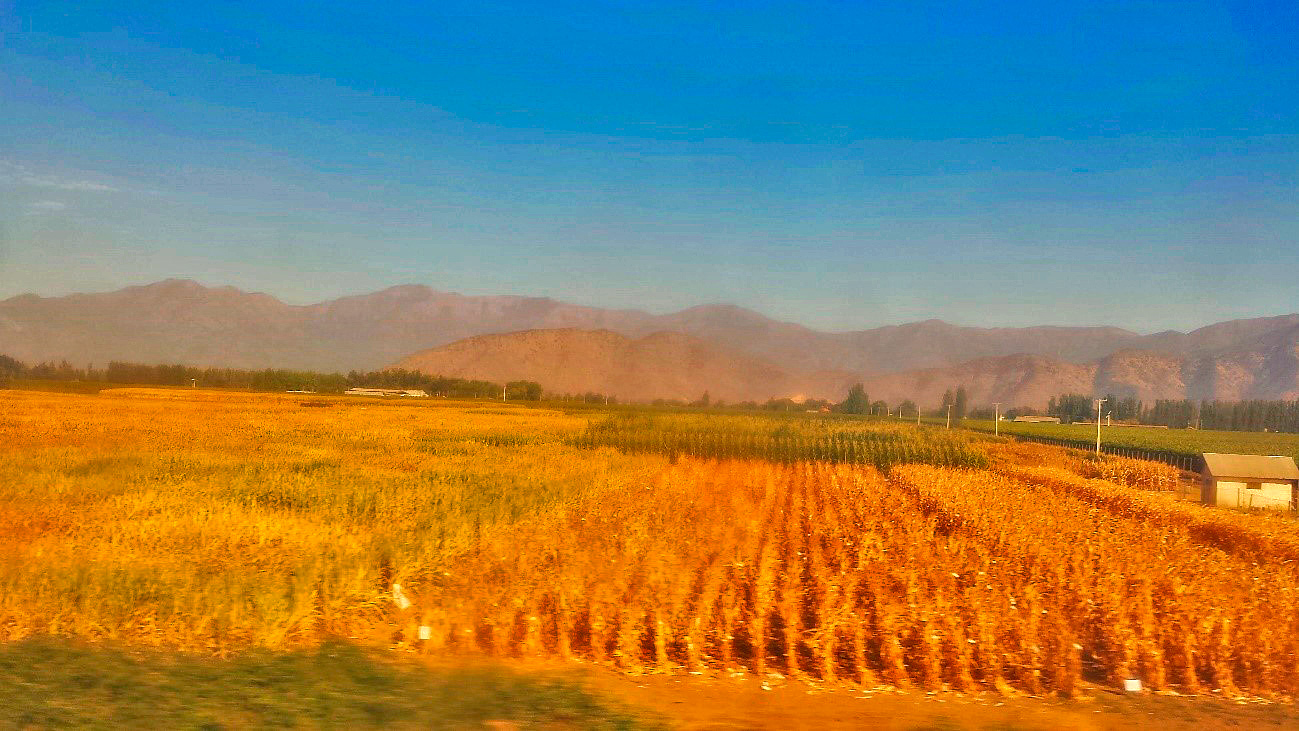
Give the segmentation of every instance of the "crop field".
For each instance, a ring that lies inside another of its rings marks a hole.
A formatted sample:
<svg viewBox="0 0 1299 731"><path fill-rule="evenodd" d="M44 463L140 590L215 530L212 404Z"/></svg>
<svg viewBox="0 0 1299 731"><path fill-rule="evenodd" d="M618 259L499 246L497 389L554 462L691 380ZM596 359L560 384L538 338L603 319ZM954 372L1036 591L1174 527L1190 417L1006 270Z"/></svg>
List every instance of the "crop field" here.
<svg viewBox="0 0 1299 731"><path fill-rule="evenodd" d="M295 396L125 389L97 395L0 392L0 642L66 637L233 656L251 649L300 652L337 640L439 656L581 660L626 672L795 679L822 686L1074 696L1139 677L1149 689L1286 699L1299 691L1299 524L1284 518L1219 511L1175 499L1176 471L1136 460L1084 458L1055 448L990 440L965 432L836 420L563 411L485 403L332 398L311 409Z"/></svg>
<svg viewBox="0 0 1299 731"><path fill-rule="evenodd" d="M1299 533L1289 521L1249 523L1252 516L1229 515L1222 524L1200 523L1168 496L1053 471L1007 465L998 471L957 470L921 465L897 466L888 475L870 467L814 462L791 463L683 459L642 488L574 512L566 524L516 534L477 553L458 581L445 576L411 588L424 609L409 621L434 627L434 652L444 643L505 655L547 653L613 663L632 672L730 670L860 684L1072 694L1085 678L1113 685L1140 676L1151 688L1289 694L1299 681L1294 549ZM1262 546L1287 548L1259 564ZM1132 496L1142 509L1111 497L1110 491ZM519 547L548 546L540 557Z"/></svg>
<svg viewBox="0 0 1299 731"><path fill-rule="evenodd" d="M1108 445L1193 454L1208 452L1293 456L1299 459L1299 434L1147 428L1139 427L1102 427L1102 443ZM1001 433L1095 442L1096 425L1066 424L1036 424L1004 422L1000 426ZM993 421L966 420L963 426L985 432L993 432Z"/></svg>
<svg viewBox="0 0 1299 731"><path fill-rule="evenodd" d="M379 621L385 611L376 602L376 589L413 571L443 568L483 534L514 520L552 518L587 494L621 487L654 472L658 459L583 452L581 459L567 459L564 448L513 450L487 444L495 433L564 433L583 424L554 412L522 409L416 408L376 401L342 402L332 408L301 408L296 399L215 392L130 391L97 396L0 393L0 637L15 639L40 631L218 651L250 645L285 647L311 642L332 631L352 636Z"/></svg>
<svg viewBox="0 0 1299 731"><path fill-rule="evenodd" d="M899 463L917 462L954 467L987 467L988 456L966 433L931 430L917 431L913 426L807 418L777 422L761 416L739 415L695 415L672 418L645 416L632 412L593 422L583 433L567 440L573 446L612 447L623 451L731 459L755 458L779 462L820 461L870 464L883 469Z"/></svg>

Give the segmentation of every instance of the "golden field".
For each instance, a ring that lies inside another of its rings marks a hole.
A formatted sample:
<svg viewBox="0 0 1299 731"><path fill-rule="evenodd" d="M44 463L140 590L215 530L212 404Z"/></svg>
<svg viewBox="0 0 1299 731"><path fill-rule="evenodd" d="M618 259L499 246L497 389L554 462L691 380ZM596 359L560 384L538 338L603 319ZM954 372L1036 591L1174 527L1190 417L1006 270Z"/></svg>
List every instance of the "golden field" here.
<svg viewBox="0 0 1299 731"><path fill-rule="evenodd" d="M1152 689L1288 697L1299 691L1299 528L1288 519L1216 511L1180 501L1171 492L1177 475L1161 466L1114 459L1099 463L1050 448L990 441L958 446L987 453L986 468L958 468L912 463L879 468L854 461L718 459L572 446L591 418L552 410L468 403L330 399L328 407L306 408L297 397L136 389L86 396L0 392L0 635L10 640L46 633L225 653L253 646L285 649L339 637L431 653L574 658L641 672L778 675L822 684L1072 695L1091 682L1111 687L1137 677ZM746 429L823 431L840 427L747 422Z"/></svg>
<svg viewBox="0 0 1299 731"><path fill-rule="evenodd" d="M89 638L111 638L221 652L251 645L283 647L315 642L325 635L362 636L389 626L390 584L443 574L465 553L505 525L559 520L568 508L597 494L643 483L667 462L657 457L627 457L610 451L575 454L555 442L538 448L501 448L484 443L501 434L557 434L582 428L585 422L555 412L465 404L458 408L341 400L333 408L302 408L296 398L243 394L137 390L93 396L0 392L0 638L13 639L45 632Z"/></svg>

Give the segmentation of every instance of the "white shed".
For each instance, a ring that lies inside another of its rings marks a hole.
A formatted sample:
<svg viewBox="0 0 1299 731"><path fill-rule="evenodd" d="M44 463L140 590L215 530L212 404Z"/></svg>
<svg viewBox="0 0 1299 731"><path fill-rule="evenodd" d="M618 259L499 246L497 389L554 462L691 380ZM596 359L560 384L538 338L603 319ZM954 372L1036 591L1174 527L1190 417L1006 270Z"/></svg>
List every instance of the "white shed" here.
<svg viewBox="0 0 1299 731"><path fill-rule="evenodd" d="M1216 506L1274 509L1291 509L1299 495L1299 468L1292 457L1230 454L1204 453L1202 502Z"/></svg>

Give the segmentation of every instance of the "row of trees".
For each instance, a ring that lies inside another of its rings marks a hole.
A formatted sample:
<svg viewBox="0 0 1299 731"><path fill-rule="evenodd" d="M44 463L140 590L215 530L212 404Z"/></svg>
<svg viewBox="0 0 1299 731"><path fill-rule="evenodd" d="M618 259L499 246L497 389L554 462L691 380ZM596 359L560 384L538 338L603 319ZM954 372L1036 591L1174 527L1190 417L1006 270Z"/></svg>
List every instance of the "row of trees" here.
<svg viewBox="0 0 1299 731"><path fill-rule="evenodd" d="M19 379L94 382L129 385L190 386L209 388L232 388L259 391L283 391L296 390L339 393L354 387L409 389L421 389L433 395L458 398L489 398L502 396L502 385L488 381L430 376L417 371L398 369L374 371L352 371L346 374L283 369L265 369L203 368L174 364L153 365L112 361L104 368L77 368L66 361L41 363L29 366L11 357L0 355L0 386ZM507 398L514 400L539 400L544 396L541 385L532 381L513 381L505 385Z"/></svg>
<svg viewBox="0 0 1299 731"><path fill-rule="evenodd" d="M175 364L152 365L113 361L103 368L78 368L65 361L29 365L0 353L0 388L18 379L96 382L119 384L236 388L260 391L300 390L337 393L353 387L421 389L433 395L457 398L499 398L503 385L489 381L432 376L409 370L352 371L346 374L280 369L201 368ZM1101 416L1117 421L1186 428L1245 431L1299 432L1299 401L1234 401L1158 400L1149 405L1136 398L1106 394ZM916 413L917 405L909 399L894 407L881 400L872 401L861 383L853 385L840 403L814 399L798 402L785 398L727 404L704 393L696 402L656 401L656 405L783 411L830 411L848 414ZM504 384L508 400L560 399L588 403L617 403L616 399L605 394L546 394L536 381L514 381ZM1075 393L1050 398L1046 413L1065 422L1090 421L1096 416L1094 397ZM971 417L991 418L988 408L971 411L967 390L962 386L945 391L938 416L945 416L950 405L953 420ZM1027 409L1008 409L1004 416L1032 413Z"/></svg>
<svg viewBox="0 0 1299 731"><path fill-rule="evenodd" d="M681 407L760 411L780 411L787 412L818 411L823 409L832 410L834 406L832 401L817 399L808 399L800 402L789 398L771 398L765 402L758 402L752 400L733 402L712 398L709 392L705 391L699 398L692 401L677 399L653 399L650 405L662 407Z"/></svg>
<svg viewBox="0 0 1299 731"><path fill-rule="evenodd" d="M866 391L863 384L859 383L851 387L845 399L837 404L829 405L830 410L840 413L886 415L894 413L915 413L916 406L912 401L907 400L898 405L896 409L885 401L881 400L872 401Z"/></svg>
<svg viewBox="0 0 1299 731"><path fill-rule="evenodd" d="M790 398L771 398L765 402L745 401L731 403L711 398L710 393L705 391L700 398L690 402L656 399L652 403L657 406L687 406L695 408L707 408L793 412L820 411L837 413L865 415L870 414L884 414L891 411L891 407L883 400L871 401L862 383L857 383L850 388L844 400L837 403L829 400L811 398L800 401L796 401ZM914 404L908 400L903 405L914 411Z"/></svg>
<svg viewBox="0 0 1299 731"><path fill-rule="evenodd" d="M587 392L583 393L544 393L545 400L591 404L602 404L615 405L620 402L616 396L599 392ZM514 381L509 385L510 391L510 399L514 397ZM540 384L536 384L538 389Z"/></svg>
<svg viewBox="0 0 1299 731"><path fill-rule="evenodd" d="M1158 400L1150 405L1135 397L1122 397L1111 393L1104 396L1101 418L1120 422L1167 426L1171 428L1197 428L1213 430L1299 432L1299 401L1271 400L1232 401ZM1050 398L1046 414L1059 417L1065 423L1092 421L1096 418L1096 404L1093 396L1073 393ZM945 417L950 406L953 421L968 418L993 418L995 412L990 408L971 409L967 391L963 385L944 393L938 416ZM883 402L871 402L862 384L856 384L845 399L833 409L845 413L886 413L893 410ZM1003 416L1012 417L1037 412L1024 408L1011 408L1002 412ZM902 413L915 414L917 406L908 399L897 407Z"/></svg>
<svg viewBox="0 0 1299 731"><path fill-rule="evenodd" d="M24 364L13 358L0 353L0 388L7 387L13 379L20 377L25 368Z"/></svg>
<svg viewBox="0 0 1299 731"><path fill-rule="evenodd" d="M1148 405L1139 399L1106 394L1101 413L1102 417L1117 421L1181 428L1191 427L1211 430L1299 432L1299 401L1274 400L1218 401L1184 399L1158 400ZM1096 419L1096 405L1093 397L1081 394L1063 394L1050 400L1046 414L1060 417L1063 422L1090 421Z"/></svg>
<svg viewBox="0 0 1299 731"><path fill-rule="evenodd" d="M1272 400L1226 401L1214 401L1171 400L1158 402L1143 419L1144 423L1161 424L1174 428L1194 427L1201 429L1243 431L1299 432L1299 401Z"/></svg>
<svg viewBox="0 0 1299 731"><path fill-rule="evenodd" d="M1299 401L1244 401L1234 402L1179 400L1158 400L1149 405L1137 398L1106 394L1101 416L1119 422L1164 425L1173 428L1196 427L1206 429L1299 432ZM657 400L654 405L784 411L830 411L848 414L903 414L915 416L918 406L910 398L894 407L881 400L872 401L863 384L859 383L851 387L843 400L837 403L814 399L798 402L788 399L771 399L764 403L749 401L729 404L711 398L707 392L693 402ZM1097 416L1094 396L1072 393L1050 398L1046 415L1059 417L1065 423L1094 420ZM966 387L960 386L945 391L937 417L946 417L950 405L952 420L957 421L967 418L992 419L995 411L988 407L972 409ZM1008 418L1041 412L1032 408L1012 407L1001 410L1001 416Z"/></svg>
<svg viewBox="0 0 1299 731"><path fill-rule="evenodd" d="M1047 415L1059 417L1065 423L1094 420L1096 416L1096 406L1094 396L1074 393L1051 398L1048 404ZM1122 398L1112 394L1105 394L1105 402L1102 406L1102 417L1108 416L1112 420L1128 422L1142 420L1147 412L1142 401L1132 397Z"/></svg>
<svg viewBox="0 0 1299 731"><path fill-rule="evenodd" d="M965 418L967 414L969 406L968 401L968 395L964 386L960 386L954 391L949 388L944 393L940 415L946 415L950 406L951 417L955 420L961 420Z"/></svg>
<svg viewBox="0 0 1299 731"><path fill-rule="evenodd" d="M1251 400L1247 401L1225 402L1219 401L1201 402L1197 416L1197 426L1206 429L1212 429L1246 431L1264 431L1299 432L1299 401L1273 401Z"/></svg>

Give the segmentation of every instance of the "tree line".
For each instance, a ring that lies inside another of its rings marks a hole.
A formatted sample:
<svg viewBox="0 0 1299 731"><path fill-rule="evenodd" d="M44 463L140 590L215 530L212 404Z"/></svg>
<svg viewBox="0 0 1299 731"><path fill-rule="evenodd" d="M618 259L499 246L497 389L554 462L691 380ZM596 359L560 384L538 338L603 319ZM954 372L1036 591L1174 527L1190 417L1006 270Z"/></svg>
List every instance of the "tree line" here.
<svg viewBox="0 0 1299 731"><path fill-rule="evenodd" d="M1107 394L1101 408L1101 417L1115 421L1180 428L1237 431L1299 432L1299 400L1257 400L1235 401L1181 399L1157 400L1150 405L1133 397L1119 397L1113 394ZM1093 421L1096 417L1096 406L1093 397L1082 394L1063 394L1050 400L1046 414L1061 418L1061 422Z"/></svg>
<svg viewBox="0 0 1299 731"><path fill-rule="evenodd" d="M177 364L142 364L111 360L106 367L77 367L65 361L28 364L0 353L0 389L20 380L73 381L128 385L186 386L272 391L298 390L337 394L354 387L420 389L434 396L453 398L500 398L503 387L508 400L561 400L595 404L619 402L615 397L597 393L573 394L547 394L538 382L514 381L504 384L481 380L432 376L404 369L334 373L285 369L204 368ZM1136 398L1106 394L1101 416L1114 421L1181 428L1239 431L1299 432L1299 400L1200 401L1188 399L1157 400L1150 405ZM811 399L800 402L787 398L772 398L765 402L746 401L729 404L710 398L707 391L695 402L656 400L654 405L796 412L817 411L862 415L900 413L914 415L918 406L908 399L894 407L882 400L871 400L862 383L853 384L842 401ZM1094 420L1097 412L1093 396L1069 392L1050 399L1045 413L1067 423ZM991 409L971 409L964 385L945 391L937 417L945 418L949 405L954 422L968 417L992 418ZM1035 412L1031 409L1011 408L1002 413L1008 417Z"/></svg>
<svg viewBox="0 0 1299 731"><path fill-rule="evenodd" d="M650 404L660 407L681 407L760 411L795 412L819 412L861 415L892 416L902 414L914 418L919 407L912 399L906 399L895 406L883 400L872 400L861 382L850 387L844 399L839 401L811 398L799 401L788 398L770 398L765 402L749 401L729 402L712 398L707 390L694 401L666 399L655 399ZM966 389L962 386L954 390L950 389L945 393L943 408L937 416L945 416L947 404L953 405L953 419L957 420L971 416Z"/></svg>
<svg viewBox="0 0 1299 731"><path fill-rule="evenodd" d="M355 387L423 390L431 395L453 398L493 398L502 396L503 384L480 380L430 376L417 371L398 369L371 371L351 371L346 374L284 369L205 368L175 364L154 365L113 361L103 368L74 366L66 361L39 363L31 366L9 356L0 355L0 388L19 380L100 382L108 384L162 386L183 386L260 391L310 391L324 393L339 393ZM544 394L541 385L532 381L512 381L504 385L506 398L514 400L541 400Z"/></svg>
<svg viewBox="0 0 1299 731"><path fill-rule="evenodd" d="M1271 400L1223 401L1206 401L1179 400L1175 401L1157 401L1146 423L1163 424L1173 428L1195 427L1200 429L1242 431L1299 432L1299 401Z"/></svg>
<svg viewBox="0 0 1299 731"><path fill-rule="evenodd" d="M1150 404L1131 396L1122 397L1111 393L1104 396L1100 417L1117 422L1167 426L1171 428L1197 428L1213 430L1299 432L1299 401L1233 401L1157 400ZM813 399L797 402L787 398L773 398L764 403L748 401L729 404L710 398L707 392L694 402L655 400L654 405L777 411L820 411L864 415L888 415L900 413L914 417L919 407L910 399L893 406L881 400L871 400L862 383L852 386L843 400L837 402ZM1068 393L1051 398L1045 413L1067 423L1096 420L1095 397L1086 394ZM992 419L996 412L990 407L972 408L965 386L945 390L939 411L929 415L946 418L949 406L953 422L967 418ZM1005 418L1041 414L1037 408L1011 407L1001 410L1000 415Z"/></svg>

